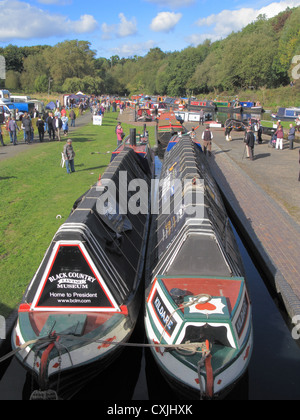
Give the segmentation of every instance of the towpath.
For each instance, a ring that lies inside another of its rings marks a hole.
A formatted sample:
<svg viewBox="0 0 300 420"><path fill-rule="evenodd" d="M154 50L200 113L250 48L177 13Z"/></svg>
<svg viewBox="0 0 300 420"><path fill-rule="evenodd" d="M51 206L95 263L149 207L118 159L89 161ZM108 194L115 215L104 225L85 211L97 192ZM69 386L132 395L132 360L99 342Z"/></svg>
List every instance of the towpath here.
<svg viewBox="0 0 300 420"><path fill-rule="evenodd" d="M255 160L251 161L246 158L245 149L241 133L233 133L231 143L225 140L224 132L214 130L213 154L212 158L208 158L209 164L215 178L231 210L232 217L236 219L240 230L245 239L251 247L257 261L281 295L287 310L291 318L300 314L300 184L298 180L299 172L299 144L295 144L294 150L289 150L286 143L283 151L273 149L267 146L271 137L263 137L263 144L255 146Z"/></svg>
<svg viewBox="0 0 300 420"><path fill-rule="evenodd" d="M33 143L29 144L25 144L24 139L21 140L21 136L19 134L18 145L16 146L11 145L6 139L6 146L4 147L0 146L0 162L4 160L15 156L23 152L28 150L28 148L38 147L42 147L43 143L39 142L36 126L35 129L35 134ZM69 132L68 137L72 138L72 134L76 129L85 125L91 122L91 114L89 110L82 115L76 118L75 127L70 127L69 123ZM45 138L44 142L48 142L48 133L45 133ZM64 143L66 138L63 135L61 142ZM2 126L2 130L5 130L5 126Z"/></svg>
<svg viewBox="0 0 300 420"><path fill-rule="evenodd" d="M230 210L231 218L235 220L241 234L252 250L256 261L278 293L281 295L290 318L300 314L300 206L299 157L300 143L294 143L294 150L289 150L288 142L284 142L284 150L280 151L269 147L270 136L263 136L263 144L255 145L255 160L251 161L246 158L245 147L243 140L244 132L232 132L232 141L226 142L223 129L212 129L214 137L213 142L213 153L211 158L207 158L212 172ZM119 118L124 122L133 123L132 114L128 111ZM198 127L197 132L197 137L200 141L204 127ZM191 129L193 124L186 124L186 129Z"/></svg>

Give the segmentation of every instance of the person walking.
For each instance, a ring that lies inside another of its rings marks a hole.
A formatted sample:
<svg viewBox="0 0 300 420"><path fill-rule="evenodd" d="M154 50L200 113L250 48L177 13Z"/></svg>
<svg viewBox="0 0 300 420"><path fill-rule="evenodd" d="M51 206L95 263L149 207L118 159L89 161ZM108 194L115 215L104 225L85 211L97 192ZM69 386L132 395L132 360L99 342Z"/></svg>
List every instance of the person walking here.
<svg viewBox="0 0 300 420"><path fill-rule="evenodd" d="M124 137L124 133L123 129L121 125L121 122L119 122L116 128L117 140L117 144L118 146L121 145Z"/></svg>
<svg viewBox="0 0 300 420"><path fill-rule="evenodd" d="M254 153L255 137L253 132L250 127L247 128L247 133L245 139L246 146L247 150L247 156L252 162L254 159Z"/></svg>
<svg viewBox="0 0 300 420"><path fill-rule="evenodd" d="M64 132L64 136L67 136L68 134L68 117L65 115L61 117L62 125L62 129Z"/></svg>
<svg viewBox="0 0 300 420"><path fill-rule="evenodd" d="M205 129L205 130L202 135L202 139L204 140L203 146L204 154L206 155L208 149L208 155L211 156L211 147L213 136L212 132L211 132L209 127L207 126Z"/></svg>
<svg viewBox="0 0 300 420"><path fill-rule="evenodd" d="M61 141L60 133L62 128L62 121L60 117L59 118L56 114L52 122L53 126L53 128L54 132L57 137L58 141Z"/></svg>
<svg viewBox="0 0 300 420"><path fill-rule="evenodd" d="M280 121L278 121L278 125L277 129L275 133L276 136L277 134L276 146L277 151L280 147L280 150L283 150L283 141L284 133L283 128Z"/></svg>
<svg viewBox="0 0 300 420"><path fill-rule="evenodd" d="M0 141L2 145L2 146L6 146L6 145L3 140L3 135L1 125L0 126Z"/></svg>
<svg viewBox="0 0 300 420"><path fill-rule="evenodd" d="M204 113L203 109L201 109L199 114L200 118L200 123L203 127L204 123Z"/></svg>
<svg viewBox="0 0 300 420"><path fill-rule="evenodd" d="M295 138L296 130L294 126L292 125L294 124L290 124L290 127L288 135L289 145L289 149L292 150L293 150L293 145Z"/></svg>
<svg viewBox="0 0 300 420"><path fill-rule="evenodd" d="M55 139L55 132L53 126L53 114L50 112L47 117L46 122L48 127L49 141L51 141L51 137L54 141Z"/></svg>
<svg viewBox="0 0 300 420"><path fill-rule="evenodd" d="M71 121L71 127L75 127L75 123L76 115L73 109L71 109L71 111L69 113L69 117Z"/></svg>
<svg viewBox="0 0 300 420"><path fill-rule="evenodd" d="M75 153L72 145L72 141L71 139L67 139L67 141L64 147L63 152L67 173L70 174L74 172L75 172L74 161Z"/></svg>
<svg viewBox="0 0 300 420"><path fill-rule="evenodd" d="M24 128L25 134L25 143L27 144L31 143L32 125L31 119L27 113L26 113L23 115L22 122Z"/></svg>
<svg viewBox="0 0 300 420"><path fill-rule="evenodd" d="M14 144L12 145L17 145L17 131L19 131L19 128L15 120L15 117L11 117L8 124L9 131L11 142Z"/></svg>
<svg viewBox="0 0 300 420"><path fill-rule="evenodd" d="M43 119L39 116L37 122L36 121L36 126L38 130L39 137L39 141L42 142L44 141L45 125L45 123Z"/></svg>

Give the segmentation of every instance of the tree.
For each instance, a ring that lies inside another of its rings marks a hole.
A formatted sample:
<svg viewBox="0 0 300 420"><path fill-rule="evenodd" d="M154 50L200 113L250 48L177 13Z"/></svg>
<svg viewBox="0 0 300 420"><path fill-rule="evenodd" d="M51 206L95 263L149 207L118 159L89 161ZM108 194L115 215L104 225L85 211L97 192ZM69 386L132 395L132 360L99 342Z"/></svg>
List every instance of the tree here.
<svg viewBox="0 0 300 420"><path fill-rule="evenodd" d="M66 78L63 84L62 88L63 92L68 92L70 93L74 92L83 91L85 86L82 78L74 77L72 78Z"/></svg>
<svg viewBox="0 0 300 420"><path fill-rule="evenodd" d="M36 92L47 92L49 87L49 78L47 77L48 76L44 74L42 75L37 76L34 82L34 87Z"/></svg>
<svg viewBox="0 0 300 420"><path fill-rule="evenodd" d="M61 89L64 82L67 78L82 78L89 75L93 75L95 70L94 64L94 58L95 52L90 49L90 42L74 40L72 41L65 41L54 46L47 54L45 59L49 68L49 71L53 81L54 88Z"/></svg>
<svg viewBox="0 0 300 420"><path fill-rule="evenodd" d="M6 73L5 85L6 89L13 91L18 91L18 90L20 87L20 74L17 72L12 70L8 70Z"/></svg>

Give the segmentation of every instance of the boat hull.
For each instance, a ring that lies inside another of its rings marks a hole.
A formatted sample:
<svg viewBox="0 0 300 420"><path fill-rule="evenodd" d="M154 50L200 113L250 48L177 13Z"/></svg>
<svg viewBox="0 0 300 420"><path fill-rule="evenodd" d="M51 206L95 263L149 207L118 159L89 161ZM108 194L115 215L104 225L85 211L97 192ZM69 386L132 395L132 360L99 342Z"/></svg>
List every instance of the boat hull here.
<svg viewBox="0 0 300 420"><path fill-rule="evenodd" d="M43 348L39 350L42 341L39 337L34 335L34 331L29 328L30 321L24 322L24 317L18 323L12 336L12 341L13 347L22 345L31 337L36 337L37 344L28 346L17 354L17 359L30 374L40 392L43 391L47 394L49 390L54 391L59 399L69 399L79 392L82 387L93 378L109 367L120 355L124 349L123 343L128 342L133 332L137 319L137 315L135 312L134 317L122 316L111 322L111 326L105 334L101 327L82 337L64 337L58 334L55 340L55 346L49 353L46 362L44 360L44 354L48 350L54 341L50 338ZM23 327L23 332L20 328L20 322ZM24 330L24 325L27 325L27 331ZM136 311L140 307L135 304ZM42 366L44 370L41 374ZM142 302L139 298L138 303Z"/></svg>
<svg viewBox="0 0 300 420"><path fill-rule="evenodd" d="M172 354L175 352L164 353L151 348L151 353L159 368L161 373L175 393L182 399L189 400L214 399L224 399L236 386L242 379L248 368L253 349L253 333L251 328L248 338L245 343L244 347L240 350L235 359L231 360L220 372L214 373L213 380L213 395L207 394L207 378L205 374L200 378L203 382L201 391L198 373L195 365L192 369L188 366L188 362L182 363L177 357ZM148 315L145 321L147 336L150 337L152 336L154 341L157 340L151 326Z"/></svg>
<svg viewBox="0 0 300 420"><path fill-rule="evenodd" d="M160 178L160 189L157 197L159 212L153 223L151 230L146 275L147 282L145 308L145 328L148 341L152 346L152 354L160 369L172 385L180 394L189 399L218 398L226 394L243 375L247 369L250 359L253 345L252 330L252 309L242 262L234 235L220 194L207 164L205 155L189 136L184 136L170 145L165 155ZM169 203L169 212L165 211L165 203ZM192 194L187 201L188 194Z"/></svg>
<svg viewBox="0 0 300 420"><path fill-rule="evenodd" d="M69 398L75 391L77 386L83 384L92 376L98 374L115 360L121 352L134 331L143 298L143 276L150 217L150 211L136 215L130 212L125 214L120 211L120 194L115 195L116 213L111 206L112 193L123 181L122 190L128 200L132 195L128 187L130 183L140 179L148 186L148 202L150 206L150 196L153 165L148 155L153 153L146 143L135 152L136 146L127 146L115 156L99 182L77 200L68 219L57 231L35 275L26 291L19 309L17 323L13 330L11 342L18 360L32 375L38 385L38 389L46 394L53 391L61 398ZM142 147L149 153L142 153Z"/></svg>

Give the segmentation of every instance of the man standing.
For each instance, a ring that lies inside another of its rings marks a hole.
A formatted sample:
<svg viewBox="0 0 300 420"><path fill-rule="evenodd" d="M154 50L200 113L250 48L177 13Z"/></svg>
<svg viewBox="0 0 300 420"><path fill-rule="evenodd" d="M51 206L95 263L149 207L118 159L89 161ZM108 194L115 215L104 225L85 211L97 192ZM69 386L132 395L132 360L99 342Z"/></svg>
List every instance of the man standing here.
<svg viewBox="0 0 300 420"><path fill-rule="evenodd" d="M49 141L51 141L51 135L54 141L55 138L55 132L53 126L53 114L51 113L50 112L47 118L46 117L46 122L48 127Z"/></svg>
<svg viewBox="0 0 300 420"><path fill-rule="evenodd" d="M289 145L289 149L292 150L293 150L293 145L295 138L296 130L294 126L292 125L294 124L290 124L290 129L288 135Z"/></svg>
<svg viewBox="0 0 300 420"><path fill-rule="evenodd" d="M68 139L66 144L65 144L63 152L64 156L67 173L70 174L71 172L75 172L74 164L74 160L75 154L72 144L72 140L70 139Z"/></svg>
<svg viewBox="0 0 300 420"><path fill-rule="evenodd" d="M75 127L75 123L76 115L73 109L72 108L69 114L69 117L71 121L71 127Z"/></svg>
<svg viewBox="0 0 300 420"><path fill-rule="evenodd" d="M203 125L204 125L204 113L203 109L201 109L199 115L200 113L200 124Z"/></svg>
<svg viewBox="0 0 300 420"><path fill-rule="evenodd" d="M254 134L251 129L251 127L248 127L247 129L247 133L245 139L246 146L247 150L247 158L248 156L250 160L253 161L254 157L254 149L255 139Z"/></svg>
<svg viewBox="0 0 300 420"><path fill-rule="evenodd" d="M54 132L58 139L58 141L61 141L60 132L62 128L62 121L60 117L59 118L56 114L53 120L53 126Z"/></svg>
<svg viewBox="0 0 300 420"><path fill-rule="evenodd" d="M22 123L24 128L25 134L25 143L27 144L31 143L32 125L31 119L30 119L29 115L25 112L22 119Z"/></svg>
<svg viewBox="0 0 300 420"><path fill-rule="evenodd" d="M37 121L36 123L37 129L38 127L39 141L42 142L43 142L44 138L44 132L45 132L44 128L45 124L43 119L39 116Z"/></svg>
<svg viewBox="0 0 300 420"><path fill-rule="evenodd" d="M18 128L17 124L15 120L15 117L11 117L8 124L9 131L11 142L14 144L12 145L17 145L17 129L19 132L19 126Z"/></svg>
<svg viewBox="0 0 300 420"><path fill-rule="evenodd" d="M204 146L203 148L205 156L208 149L208 155L211 156L211 147L213 136L212 132L211 132L209 127L207 126L205 129L205 130L202 135L202 139L204 140Z"/></svg>

